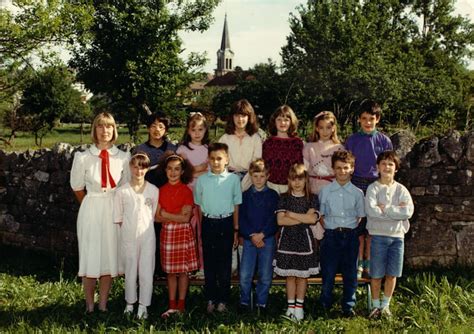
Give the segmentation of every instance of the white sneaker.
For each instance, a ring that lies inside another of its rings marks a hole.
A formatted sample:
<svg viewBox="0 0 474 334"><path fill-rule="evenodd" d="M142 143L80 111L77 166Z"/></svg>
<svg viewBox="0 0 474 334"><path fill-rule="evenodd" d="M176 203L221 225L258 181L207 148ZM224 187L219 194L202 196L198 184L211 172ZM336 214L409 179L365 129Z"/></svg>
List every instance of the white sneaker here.
<svg viewBox="0 0 474 334"><path fill-rule="evenodd" d="M390 318L392 317L392 313L388 306L384 307L380 310L380 312L381 316L386 318Z"/></svg>
<svg viewBox="0 0 474 334"><path fill-rule="evenodd" d="M212 301L208 301L207 307L206 309L208 314L210 314L214 312L215 308L215 306Z"/></svg>
<svg viewBox="0 0 474 334"><path fill-rule="evenodd" d="M301 307L296 307L294 313L295 311L294 315L296 320L299 321L303 320L304 318L304 309Z"/></svg>
<svg viewBox="0 0 474 334"><path fill-rule="evenodd" d="M148 318L147 307L140 304L138 307L137 316L138 319L146 319Z"/></svg>
<svg viewBox="0 0 474 334"><path fill-rule="evenodd" d="M125 309L124 312L125 315L130 315L132 314L134 309L134 305L132 304L127 304Z"/></svg>
<svg viewBox="0 0 474 334"><path fill-rule="evenodd" d="M286 316L291 318L294 317L295 313L295 307L288 307L286 312L285 315Z"/></svg>

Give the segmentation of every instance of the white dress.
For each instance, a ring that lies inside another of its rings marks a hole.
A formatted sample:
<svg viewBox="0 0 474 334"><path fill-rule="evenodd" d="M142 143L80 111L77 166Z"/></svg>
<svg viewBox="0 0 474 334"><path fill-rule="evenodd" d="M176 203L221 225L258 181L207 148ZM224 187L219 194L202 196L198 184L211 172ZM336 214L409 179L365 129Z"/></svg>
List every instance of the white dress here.
<svg viewBox="0 0 474 334"><path fill-rule="evenodd" d="M153 276L155 264L155 255L156 241L154 227L154 219L158 204L159 191L157 187L147 181L142 193L136 193L128 182L116 190L114 201L114 222L118 223L122 222L121 230L120 253L120 270L123 265L125 276L125 298L128 304L134 304L137 300L137 277L139 281L140 290L139 303L145 306L150 306L153 288Z"/></svg>
<svg viewBox="0 0 474 334"><path fill-rule="evenodd" d="M86 190L86 194L80 206L77 222L77 231L79 251L79 277L98 278L105 275L117 276L119 272L118 265L118 246L117 242L119 231L119 226L113 222L113 203L115 188L113 190L108 181L107 188L101 188L101 165L102 161L99 156L100 151L95 145L91 145L85 152L76 152L71 169L70 182L71 186L74 191ZM109 155L110 173L117 186L129 181L129 167L130 153L122 151L113 145L108 151Z"/></svg>

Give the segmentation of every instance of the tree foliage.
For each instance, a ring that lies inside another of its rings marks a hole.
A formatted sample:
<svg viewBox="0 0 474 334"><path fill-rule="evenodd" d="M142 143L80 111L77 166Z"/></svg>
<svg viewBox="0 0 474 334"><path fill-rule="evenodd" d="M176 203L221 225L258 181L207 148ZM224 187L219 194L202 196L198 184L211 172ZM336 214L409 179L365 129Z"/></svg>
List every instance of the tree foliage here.
<svg viewBox="0 0 474 334"><path fill-rule="evenodd" d="M95 94L102 94L108 97L112 104L112 108L118 119L128 124L130 134L136 139L139 121L145 114L144 104L151 110L159 110L169 113L181 104L182 96L178 93L188 86L194 77L193 68L204 64L204 58L192 53L186 62L179 57L182 50L182 42L177 33L181 30L206 30L211 22L211 14L219 0L178 0L174 1L156 0L122 0L100 1L91 1L95 8L93 25L90 30L91 39L81 41L75 50L71 64L78 72L78 77Z"/></svg>
<svg viewBox="0 0 474 334"><path fill-rule="evenodd" d="M82 114L86 112L86 107L81 100L81 93L71 86L74 81L74 77L67 68L51 66L38 71L35 76L33 76L24 89L21 100L21 106L17 115L23 119L27 127L35 136L35 141L38 146L41 146L42 138L55 126L62 116L76 114Z"/></svg>
<svg viewBox="0 0 474 334"><path fill-rule="evenodd" d="M460 110L467 93L464 88L468 79L464 61L473 54L468 50L474 43L474 25L464 18L453 15L453 0L391 0L369 1L343 0L311 0L304 6L299 6L298 13L290 16L291 35L287 37L287 45L281 49L285 71L295 79L295 100L305 104L298 105L302 114L310 114L320 107L331 105L342 125L351 120L356 106L366 97L384 102L387 112L383 119L390 122L409 121L413 126L420 120L427 121L435 119L437 115L447 110Z"/></svg>

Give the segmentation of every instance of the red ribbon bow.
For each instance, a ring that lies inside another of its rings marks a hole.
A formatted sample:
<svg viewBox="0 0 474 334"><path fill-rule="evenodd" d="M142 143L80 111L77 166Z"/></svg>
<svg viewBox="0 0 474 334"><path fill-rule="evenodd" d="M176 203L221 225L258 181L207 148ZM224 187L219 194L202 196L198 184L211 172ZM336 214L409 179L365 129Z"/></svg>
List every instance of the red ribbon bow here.
<svg viewBox="0 0 474 334"><path fill-rule="evenodd" d="M101 184L102 188L106 188L107 186L107 180L108 178L111 188L115 188L116 186L115 182L112 177L110 170L109 155L107 150L101 150L99 157L100 157L102 161L101 166Z"/></svg>

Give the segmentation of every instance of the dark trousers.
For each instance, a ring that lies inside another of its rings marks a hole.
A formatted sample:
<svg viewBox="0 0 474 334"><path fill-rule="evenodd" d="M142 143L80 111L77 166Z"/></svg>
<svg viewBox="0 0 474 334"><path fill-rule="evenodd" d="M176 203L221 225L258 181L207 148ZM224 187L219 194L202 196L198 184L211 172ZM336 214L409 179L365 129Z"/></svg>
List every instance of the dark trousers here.
<svg viewBox="0 0 474 334"><path fill-rule="evenodd" d="M355 305L356 300L357 278L357 266L359 242L356 228L350 231L341 232L325 229L324 237L321 241L320 252L322 279L322 290L320 298L321 303L326 309L331 307L333 298L332 294L335 277L339 270L343 273L343 292L342 309L346 312L352 309Z"/></svg>
<svg viewBox="0 0 474 334"><path fill-rule="evenodd" d="M228 303L230 294L231 267L232 263L233 232L233 216L221 219L212 219L203 217L202 228L202 237L204 264L205 282L205 293L207 300L216 303Z"/></svg>

